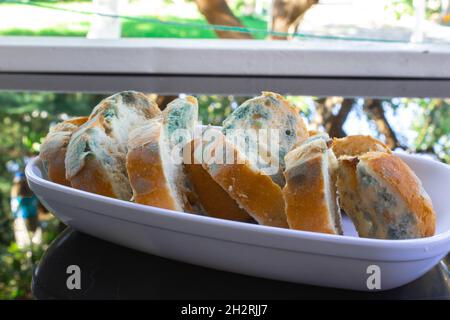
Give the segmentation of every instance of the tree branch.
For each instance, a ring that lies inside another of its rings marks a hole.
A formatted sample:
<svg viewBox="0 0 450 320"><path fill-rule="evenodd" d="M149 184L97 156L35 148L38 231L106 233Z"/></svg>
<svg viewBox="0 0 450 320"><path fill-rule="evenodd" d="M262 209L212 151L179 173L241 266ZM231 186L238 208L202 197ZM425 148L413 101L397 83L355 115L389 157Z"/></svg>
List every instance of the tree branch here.
<svg viewBox="0 0 450 320"><path fill-rule="evenodd" d="M272 10L271 31L278 32L285 32L283 33L293 32L294 27L298 25L303 16L305 12L315 4L318 3L318 0L274 0ZM284 40L288 38L285 36L271 36L271 39L278 40Z"/></svg>
<svg viewBox="0 0 450 320"><path fill-rule="evenodd" d="M174 100L175 99L179 97L177 96L171 96L173 95L168 96L164 96L158 95L155 101L160 109L160 110L164 110L166 108L167 104Z"/></svg>
<svg viewBox="0 0 450 320"><path fill-rule="evenodd" d="M368 114L369 118L373 120L379 132L384 135L386 140L385 143L389 148L394 149L401 146L395 133L388 122L385 116L384 111L381 100L375 99L366 99L363 107L364 111Z"/></svg>
<svg viewBox="0 0 450 320"><path fill-rule="evenodd" d="M328 127L326 127L327 131L331 137L341 138L342 137L346 136L346 134L344 130L343 131L343 126L348 116L348 115L351 111L355 102L354 99L344 99L341 103L341 107L337 115L332 117L329 122Z"/></svg>
<svg viewBox="0 0 450 320"><path fill-rule="evenodd" d="M199 10L202 14L207 20L211 24L231 26L243 27L239 19L235 17L225 0L195 0L196 3ZM252 35L248 33L235 32L229 31L221 31L215 30L215 31L219 38L244 39L253 39Z"/></svg>
<svg viewBox="0 0 450 320"><path fill-rule="evenodd" d="M329 97L327 98L320 98L315 101L316 107L316 115L315 122L317 126L322 125L331 137L338 137L338 138L346 136L345 132L342 128L349 114L352 109L355 102L354 99L344 99L339 103L341 103L341 107L339 110L337 115L333 115L333 107L340 102L335 99L337 98Z"/></svg>

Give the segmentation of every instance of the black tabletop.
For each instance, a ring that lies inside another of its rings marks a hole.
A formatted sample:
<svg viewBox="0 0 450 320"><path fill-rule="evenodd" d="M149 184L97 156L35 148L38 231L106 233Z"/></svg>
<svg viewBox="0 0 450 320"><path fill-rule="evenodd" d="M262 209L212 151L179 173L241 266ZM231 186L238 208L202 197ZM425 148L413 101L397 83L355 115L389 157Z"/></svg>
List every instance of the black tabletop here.
<svg viewBox="0 0 450 320"><path fill-rule="evenodd" d="M170 260L136 251L95 238L68 228L51 244L34 273L32 287L35 297L39 299L450 299L450 255L419 279L400 288L379 292L361 292L296 284L270 280L219 271ZM68 274L67 268L72 264L80 267L81 289L68 290L67 285Z"/></svg>

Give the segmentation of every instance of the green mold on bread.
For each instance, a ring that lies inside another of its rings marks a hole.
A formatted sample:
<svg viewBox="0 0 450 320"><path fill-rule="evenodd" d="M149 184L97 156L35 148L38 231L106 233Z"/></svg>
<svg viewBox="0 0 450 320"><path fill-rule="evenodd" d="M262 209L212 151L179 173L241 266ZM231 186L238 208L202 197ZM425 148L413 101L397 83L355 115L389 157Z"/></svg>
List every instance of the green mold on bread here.
<svg viewBox="0 0 450 320"><path fill-rule="evenodd" d="M300 115L299 110L283 97L278 94L270 92L262 92L262 95L246 101L242 104L229 116L223 121L223 133L230 139L237 141L237 145L241 151L245 154L252 163L261 169L271 165L275 164L280 168L275 174L271 174L274 181L281 185L284 183L282 172L285 167L284 157L291 150L293 146L305 140L308 136L308 132L305 124ZM260 134L265 131L264 135Z"/></svg>
<svg viewBox="0 0 450 320"><path fill-rule="evenodd" d="M87 122L74 132L68 145L65 158L66 176L72 187L86 191L124 200L129 200L131 196L131 190L126 172L125 161L129 133L135 128L143 125L151 119L162 114L157 105L142 93L131 91L126 91L114 95L103 100L94 108Z"/></svg>

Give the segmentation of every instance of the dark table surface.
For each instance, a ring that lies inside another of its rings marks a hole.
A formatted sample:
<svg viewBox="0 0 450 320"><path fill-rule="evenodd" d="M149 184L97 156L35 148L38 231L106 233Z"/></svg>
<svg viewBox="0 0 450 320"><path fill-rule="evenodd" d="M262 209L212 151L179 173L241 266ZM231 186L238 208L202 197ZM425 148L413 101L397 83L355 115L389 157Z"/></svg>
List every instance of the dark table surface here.
<svg viewBox="0 0 450 320"><path fill-rule="evenodd" d="M34 273L32 287L35 297L39 299L450 299L450 255L419 279L400 288L381 292L360 292L295 284L258 278L219 271L170 260L136 251L101 240L68 228L51 244ZM78 265L81 271L81 290L68 290L66 283L67 279L70 275L66 273L68 265Z"/></svg>

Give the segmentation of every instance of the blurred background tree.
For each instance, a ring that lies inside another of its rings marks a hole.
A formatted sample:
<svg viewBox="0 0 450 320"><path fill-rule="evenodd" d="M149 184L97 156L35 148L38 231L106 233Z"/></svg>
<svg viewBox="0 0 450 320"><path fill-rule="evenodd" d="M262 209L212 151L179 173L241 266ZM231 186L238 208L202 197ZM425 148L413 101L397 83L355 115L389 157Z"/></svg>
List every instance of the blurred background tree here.
<svg viewBox="0 0 450 320"><path fill-rule="evenodd" d="M20 250L14 241L13 230L13 219L10 204L10 193L14 172L23 171L26 159L36 155L42 141L51 125L72 116L88 114L97 101L103 97L102 95L68 94L46 93L0 92L0 299L30 298L31 271L33 267L49 244L60 231L57 220L41 214L40 219L43 229L43 239L41 247L34 245L28 250Z"/></svg>

